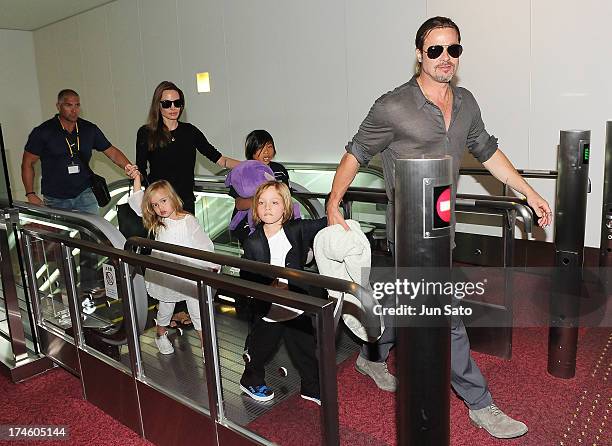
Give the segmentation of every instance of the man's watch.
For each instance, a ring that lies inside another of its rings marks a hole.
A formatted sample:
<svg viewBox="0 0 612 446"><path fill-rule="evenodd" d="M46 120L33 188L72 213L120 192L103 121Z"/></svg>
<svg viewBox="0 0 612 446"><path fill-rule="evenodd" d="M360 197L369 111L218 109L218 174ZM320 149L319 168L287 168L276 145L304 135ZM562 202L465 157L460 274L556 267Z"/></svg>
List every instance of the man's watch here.
<svg viewBox="0 0 612 446"><path fill-rule="evenodd" d="M30 191L32 192L27 192L25 195L26 197L30 195L36 195L36 192L34 191Z"/></svg>

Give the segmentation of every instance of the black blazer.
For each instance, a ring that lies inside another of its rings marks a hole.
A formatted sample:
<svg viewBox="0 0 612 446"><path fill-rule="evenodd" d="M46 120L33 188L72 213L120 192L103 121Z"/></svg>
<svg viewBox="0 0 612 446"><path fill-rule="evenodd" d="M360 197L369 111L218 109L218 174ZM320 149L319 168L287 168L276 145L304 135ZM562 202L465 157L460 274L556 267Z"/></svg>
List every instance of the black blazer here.
<svg viewBox="0 0 612 446"><path fill-rule="evenodd" d="M291 220L284 224L283 228L288 239L292 247L286 255L285 263L285 267L294 269L303 270L305 265L308 252L313 243L316 234L322 229L327 226L327 218L324 217L316 220L307 220L301 219L295 220ZM259 223L255 230L245 241L243 246L244 252L243 258L266 263L270 263L271 256L268 241L263 229L263 224ZM318 297L325 297L326 293L322 294L323 290L295 284L289 281L288 286L290 290L304 294L309 294ZM240 277L252 281L264 284L271 284L275 279L275 277L267 277L244 270L240 270Z"/></svg>

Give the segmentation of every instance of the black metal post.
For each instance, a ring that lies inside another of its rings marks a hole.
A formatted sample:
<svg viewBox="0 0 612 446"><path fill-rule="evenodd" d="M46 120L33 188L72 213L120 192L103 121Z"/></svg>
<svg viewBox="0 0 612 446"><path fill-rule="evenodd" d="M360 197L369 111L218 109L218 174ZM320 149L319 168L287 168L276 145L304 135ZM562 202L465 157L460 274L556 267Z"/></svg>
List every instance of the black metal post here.
<svg viewBox="0 0 612 446"><path fill-rule="evenodd" d="M399 445L450 445L450 323L447 317L411 316L409 326L397 320L397 371L399 383L397 399L397 425ZM452 162L451 157L433 158L424 157L416 159L396 159L395 180L395 253L397 280L409 279L401 268L414 267L436 268L450 272L451 258L451 233L454 205ZM436 209L445 193L446 220L439 218ZM397 305L410 305L405 296L398 293ZM440 303L429 299L428 304L435 305Z"/></svg>
<svg viewBox="0 0 612 446"><path fill-rule="evenodd" d="M604 173L603 199L600 250L600 258L599 265L607 267L612 266L612 121L607 121L606 126L605 158Z"/></svg>
<svg viewBox="0 0 612 446"><path fill-rule="evenodd" d="M340 444L339 421L336 366L335 368L336 355L333 314L333 303L328 303L316 317L317 348L319 357L319 366L320 394L322 405L320 412L323 445L336 446Z"/></svg>
<svg viewBox="0 0 612 446"><path fill-rule="evenodd" d="M575 375L579 309L582 283L582 273L588 185L588 169L590 154L590 131L572 130L574 131L561 131L557 166L558 176L556 186L555 215L555 248L556 252L555 267L551 289L550 312L551 312L548 348L548 372L555 377L570 378Z"/></svg>

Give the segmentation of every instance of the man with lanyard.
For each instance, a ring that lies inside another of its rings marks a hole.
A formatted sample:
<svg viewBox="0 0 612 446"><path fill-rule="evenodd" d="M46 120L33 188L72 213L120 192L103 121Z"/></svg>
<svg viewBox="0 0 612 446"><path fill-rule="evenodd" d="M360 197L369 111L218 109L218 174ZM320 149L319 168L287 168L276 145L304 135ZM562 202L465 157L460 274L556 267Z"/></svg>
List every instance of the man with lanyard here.
<svg viewBox="0 0 612 446"><path fill-rule="evenodd" d="M113 146L95 124L79 118L80 108L79 96L74 90L66 89L59 92L57 103L58 114L32 130L26 144L22 160L22 178L28 202L39 205L44 203L34 190L34 165L40 158L42 171L41 188L45 205L55 208L77 210L94 214L98 214L98 205L92 190L90 176L86 163L89 163L94 149L102 152L119 167L123 168L128 176L136 168L119 149Z"/></svg>
<svg viewBox="0 0 612 446"><path fill-rule="evenodd" d="M341 224L345 229L349 229L340 212L338 206L361 165L367 165L375 154L381 153L386 187L389 203L387 215L387 234L393 253L394 227L392 206L395 169L395 159L401 156L450 155L453 159L455 183L458 179L460 161L466 148L497 178L525 196L539 218L539 226L546 226L551 223L552 215L548 204L518 173L497 145L497 139L486 132L479 108L472 94L464 88L452 86L450 82L456 71L462 50L459 29L453 21L444 17L434 17L424 22L417 32L415 41L418 66L417 74L407 83L384 95L375 102L356 134L346 147L346 151L335 174L327 207L328 225ZM461 317L453 317L451 321L451 385L469 408L469 415L473 422L498 438L513 438L527 433L527 427L524 423L514 420L502 412L494 403L486 381L470 354L469 341ZM385 362L394 340L393 328L388 325L377 344L364 345L356 363L357 370L372 377L378 386L384 390L395 391L396 379L388 371Z"/></svg>

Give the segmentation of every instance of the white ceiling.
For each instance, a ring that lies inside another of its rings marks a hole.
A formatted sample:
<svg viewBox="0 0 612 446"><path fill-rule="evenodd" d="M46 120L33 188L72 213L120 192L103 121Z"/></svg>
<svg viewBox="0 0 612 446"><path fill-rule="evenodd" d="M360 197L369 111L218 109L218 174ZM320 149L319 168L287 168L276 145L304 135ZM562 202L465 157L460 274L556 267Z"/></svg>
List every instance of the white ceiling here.
<svg viewBox="0 0 612 446"><path fill-rule="evenodd" d="M0 0L0 29L26 30L31 31L56 22L113 1L114 0Z"/></svg>

